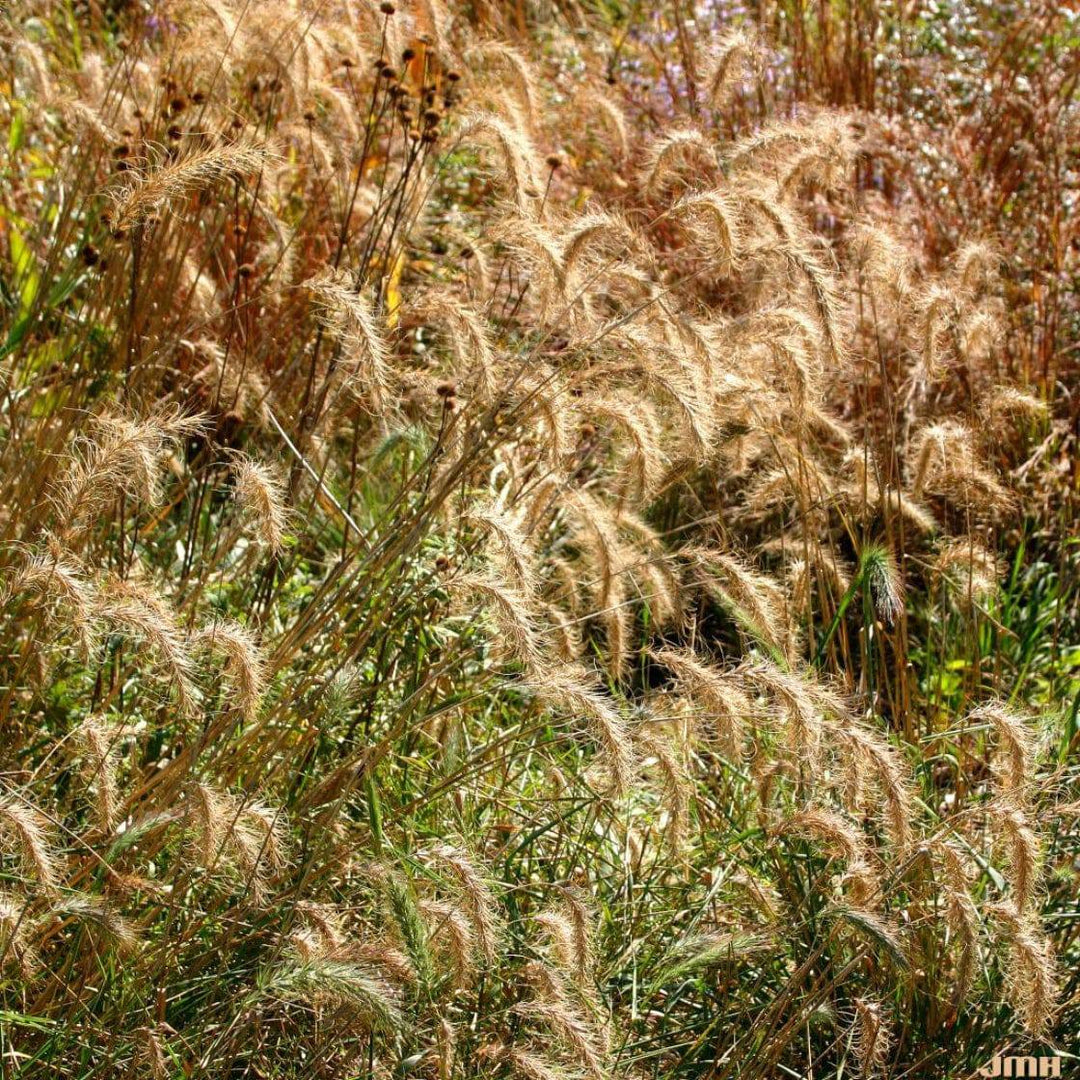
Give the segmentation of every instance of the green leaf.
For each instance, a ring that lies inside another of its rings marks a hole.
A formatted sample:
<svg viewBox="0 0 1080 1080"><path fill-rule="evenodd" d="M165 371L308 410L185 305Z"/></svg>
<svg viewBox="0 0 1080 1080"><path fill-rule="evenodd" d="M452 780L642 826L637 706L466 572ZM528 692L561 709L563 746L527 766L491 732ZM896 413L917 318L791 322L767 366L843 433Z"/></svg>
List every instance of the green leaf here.
<svg viewBox="0 0 1080 1080"><path fill-rule="evenodd" d="M365 781L365 785L368 802L369 821L377 852L382 849L384 838L382 823L381 803L372 777L368 776Z"/></svg>
<svg viewBox="0 0 1080 1080"><path fill-rule="evenodd" d="M40 280L36 267L36 258L22 235L14 225L9 225L9 232L12 262L15 272L15 279L18 284L20 299L20 316L25 317L31 310L39 288Z"/></svg>
<svg viewBox="0 0 1080 1080"><path fill-rule="evenodd" d="M7 1024L41 1030L46 1030L54 1024L52 1020L7 1010L0 1010L0 1024Z"/></svg>
<svg viewBox="0 0 1080 1080"><path fill-rule="evenodd" d="M25 110L17 106L14 110L9 131L8 144L9 153L14 153L18 151L23 144L25 132Z"/></svg>

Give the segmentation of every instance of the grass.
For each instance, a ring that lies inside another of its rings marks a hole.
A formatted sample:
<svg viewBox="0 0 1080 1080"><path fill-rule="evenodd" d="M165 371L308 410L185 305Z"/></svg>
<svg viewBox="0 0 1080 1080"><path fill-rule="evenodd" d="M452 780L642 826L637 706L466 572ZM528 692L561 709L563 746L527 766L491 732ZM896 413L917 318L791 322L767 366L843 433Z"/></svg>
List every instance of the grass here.
<svg viewBox="0 0 1080 1080"><path fill-rule="evenodd" d="M0 411L0 1066L4 1077L580 1077L971 1076L996 1053L1077 1054L1077 614L1071 471L1069 170L1052 147L1074 118L1071 31L1063 13L781 4L752 18L706 6L482 5L162 3L142 7L19 3L4 14ZM998 134L1024 121L1023 171L998 153ZM1023 76L1044 92L1023 116L1005 91Z"/></svg>

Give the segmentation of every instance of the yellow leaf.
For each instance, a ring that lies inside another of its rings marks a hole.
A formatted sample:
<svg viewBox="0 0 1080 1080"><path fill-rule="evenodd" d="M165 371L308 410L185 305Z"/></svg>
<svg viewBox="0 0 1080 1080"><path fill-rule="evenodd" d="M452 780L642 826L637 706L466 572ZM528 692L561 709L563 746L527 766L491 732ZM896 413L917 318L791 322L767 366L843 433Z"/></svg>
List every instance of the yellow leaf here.
<svg viewBox="0 0 1080 1080"><path fill-rule="evenodd" d="M394 259L387 279L385 292L387 313L387 327L392 330L398 323L401 298L400 287L400 282L405 262L404 252L400 252Z"/></svg>

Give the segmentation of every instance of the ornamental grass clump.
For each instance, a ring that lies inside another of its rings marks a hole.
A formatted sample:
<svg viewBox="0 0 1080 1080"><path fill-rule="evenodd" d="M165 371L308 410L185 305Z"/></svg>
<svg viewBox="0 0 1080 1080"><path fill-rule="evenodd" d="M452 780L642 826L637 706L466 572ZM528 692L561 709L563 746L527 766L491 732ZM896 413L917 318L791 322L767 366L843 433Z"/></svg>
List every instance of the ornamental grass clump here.
<svg viewBox="0 0 1080 1080"><path fill-rule="evenodd" d="M6 1058L18 1076L566 1077L970 1074L1001 1046L1066 1038L1075 1017L1071 932L1059 915L1078 835L1055 808L1075 798L1075 737L1049 730L1072 685L1042 652L1005 667L1030 610L1015 594L1024 559L1017 511L1035 515L1017 484L1039 465L1053 405L1002 362L1011 288L1000 246L973 236L939 252L904 191L879 192L870 181L889 124L771 78L787 44L746 20L692 43L678 3L674 39L634 23L613 46L603 12L564 4L548 24L527 5L158 1L116 11L23 2L5 14L4 340L0 354L0 725L0 974Z"/></svg>

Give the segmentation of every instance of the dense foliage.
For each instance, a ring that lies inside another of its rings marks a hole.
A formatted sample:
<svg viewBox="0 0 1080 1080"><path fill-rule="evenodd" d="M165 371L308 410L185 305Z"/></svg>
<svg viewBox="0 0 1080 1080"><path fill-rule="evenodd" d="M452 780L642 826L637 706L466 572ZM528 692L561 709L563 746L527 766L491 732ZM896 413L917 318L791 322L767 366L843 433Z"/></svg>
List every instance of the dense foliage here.
<svg viewBox="0 0 1080 1080"><path fill-rule="evenodd" d="M0 1069L14 1077L584 1077L969 1076L999 1050L1067 1056L1080 1050L1078 945L1080 632L1073 530L1076 334L1077 43L1073 16L1054 6L664 3L145 0L142 4L21 0L4 12L0 97L8 133L0 207Z"/></svg>

